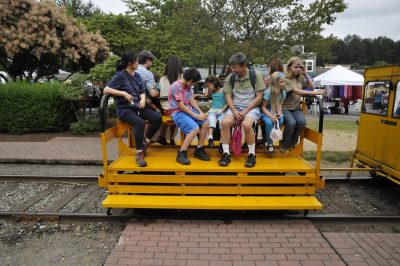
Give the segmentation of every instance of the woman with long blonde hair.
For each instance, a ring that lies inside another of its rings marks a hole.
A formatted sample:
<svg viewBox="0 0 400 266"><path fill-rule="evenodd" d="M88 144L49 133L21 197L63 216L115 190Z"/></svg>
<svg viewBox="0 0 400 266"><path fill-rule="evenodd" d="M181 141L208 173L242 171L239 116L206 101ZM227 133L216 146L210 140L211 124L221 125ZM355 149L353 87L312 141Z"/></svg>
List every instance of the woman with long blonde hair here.
<svg viewBox="0 0 400 266"><path fill-rule="evenodd" d="M292 57L288 62L285 69L285 82L286 98L283 104L283 114L285 118L285 127L279 151L284 152L288 149L292 149L297 145L299 137L306 124L306 120L300 104L300 99L302 96L313 95L325 95L326 91L307 91L302 89L305 87L313 89L315 88L313 81L306 72L302 60L297 57Z"/></svg>
<svg viewBox="0 0 400 266"><path fill-rule="evenodd" d="M262 119L264 123L266 140L265 145L266 152L271 153L273 152L273 141L270 136L271 131L275 123L279 122L282 126L283 120L282 105L286 97L285 84L285 77L284 73L280 72L275 72L270 76L269 83L269 87L264 91L262 105L261 109L262 113L261 119Z"/></svg>

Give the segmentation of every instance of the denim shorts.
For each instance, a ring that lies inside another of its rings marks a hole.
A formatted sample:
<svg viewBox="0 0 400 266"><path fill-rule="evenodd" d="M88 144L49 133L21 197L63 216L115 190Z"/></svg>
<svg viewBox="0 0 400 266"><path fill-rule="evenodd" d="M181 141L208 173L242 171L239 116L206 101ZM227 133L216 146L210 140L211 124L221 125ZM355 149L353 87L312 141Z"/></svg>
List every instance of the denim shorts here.
<svg viewBox="0 0 400 266"><path fill-rule="evenodd" d="M186 113L182 111L177 111L179 112L174 112L171 116L172 119L177 126L183 131L185 135L187 135L191 132L197 128L198 128L208 120L206 120L202 121L192 117ZM194 113L198 114L200 113L196 110L192 109Z"/></svg>
<svg viewBox="0 0 400 266"><path fill-rule="evenodd" d="M250 116L255 120L253 121L258 121L260 119L261 113L259 108L257 107L249 111L246 115L247 116L245 117ZM226 115L233 115L232 111L229 108L226 112ZM244 108L236 107L235 105L236 110L241 111L246 108Z"/></svg>
<svg viewBox="0 0 400 266"><path fill-rule="evenodd" d="M219 121L221 127L221 124L224 117L224 113L222 112L208 112L208 116L209 126L211 128L216 128L217 121Z"/></svg>

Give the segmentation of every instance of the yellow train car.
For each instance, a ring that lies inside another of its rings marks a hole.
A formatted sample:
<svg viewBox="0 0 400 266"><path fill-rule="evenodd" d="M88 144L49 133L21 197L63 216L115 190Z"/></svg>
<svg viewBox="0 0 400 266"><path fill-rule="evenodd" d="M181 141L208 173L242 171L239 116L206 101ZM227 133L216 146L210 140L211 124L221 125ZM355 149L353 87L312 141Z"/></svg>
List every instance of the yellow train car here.
<svg viewBox="0 0 400 266"><path fill-rule="evenodd" d="M285 154L277 153L271 155L259 150L257 154L257 165L253 168L244 168L245 153L238 157L232 157L232 163L226 167L220 167L217 162L221 155L218 152L218 147L208 150L211 160L207 162L193 159L191 165L181 165L175 161L176 153L180 146L165 146L154 144L149 146L146 159L149 166L141 168L136 165L134 159L135 150L134 145L134 139L131 135L132 128L128 125L119 121L111 127L107 127L107 115L109 95L105 95L102 99L100 109L100 116L102 127L101 140L104 166L103 173L98 179L99 185L107 190L108 194L101 204L110 211L113 208L176 209L231 210L305 210L303 211L321 209L322 205L315 196L318 189L324 188L325 183L320 174L321 149L322 143L323 113L321 109L320 114L320 121L318 131L306 127L296 148ZM302 157L304 139L307 139L316 145L316 156L315 163L310 163ZM110 160L111 145L117 146L117 159ZM168 125L173 123L170 117L163 116L163 124ZM322 99L318 99L322 109Z"/></svg>
<svg viewBox="0 0 400 266"><path fill-rule="evenodd" d="M364 76L364 82L362 106L359 123L357 146L351 164L351 168L355 164L359 167L373 168L370 174L383 176L400 185L400 81L400 65L393 65L366 69ZM348 176L352 175L349 172Z"/></svg>

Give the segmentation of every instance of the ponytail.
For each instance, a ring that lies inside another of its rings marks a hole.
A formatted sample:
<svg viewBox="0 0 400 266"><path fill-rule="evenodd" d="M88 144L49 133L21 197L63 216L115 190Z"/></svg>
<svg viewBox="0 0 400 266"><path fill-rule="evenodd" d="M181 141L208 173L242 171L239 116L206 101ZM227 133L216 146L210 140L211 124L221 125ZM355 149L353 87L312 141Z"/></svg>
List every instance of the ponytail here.
<svg viewBox="0 0 400 266"><path fill-rule="evenodd" d="M137 56L134 52L130 51L128 51L123 54L118 62L117 61L116 67L116 71L121 71L125 69L129 64L129 63L133 63L133 62L137 61Z"/></svg>

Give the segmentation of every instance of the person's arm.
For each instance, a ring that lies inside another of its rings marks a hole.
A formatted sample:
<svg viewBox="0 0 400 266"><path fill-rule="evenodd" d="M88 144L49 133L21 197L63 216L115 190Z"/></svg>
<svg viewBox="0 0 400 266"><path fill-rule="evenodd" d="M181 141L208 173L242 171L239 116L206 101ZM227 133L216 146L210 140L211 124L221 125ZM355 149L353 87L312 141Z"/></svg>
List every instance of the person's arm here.
<svg viewBox="0 0 400 266"><path fill-rule="evenodd" d="M118 90L119 89L114 89L107 86L106 86L103 91L104 94L109 94L115 96L124 97L129 103L133 100L133 96L128 93L129 92Z"/></svg>
<svg viewBox="0 0 400 266"><path fill-rule="evenodd" d="M261 109L262 113L263 113L269 117L273 122L275 122L277 118L276 117L275 115L274 115L266 108L268 104L268 101L264 99L263 98L262 103Z"/></svg>
<svg viewBox="0 0 400 266"><path fill-rule="evenodd" d="M145 93L141 93L143 94L140 94L140 99L141 99L139 103L139 108L142 109L145 107L146 103L146 97Z"/></svg>
<svg viewBox="0 0 400 266"><path fill-rule="evenodd" d="M292 89L293 93L294 93L301 96L314 95L326 95L326 91L325 90L315 91L306 91L302 89L294 88Z"/></svg>
<svg viewBox="0 0 400 266"><path fill-rule="evenodd" d="M204 115L204 114L198 105L197 101L193 98L195 97L192 97L190 101L190 103L199 113Z"/></svg>
<svg viewBox="0 0 400 266"><path fill-rule="evenodd" d="M194 113L191 109L186 106L182 100L178 100L180 101L177 101L178 107L180 110L186 113L192 117L201 120L205 120L206 118L206 117L202 112L199 114Z"/></svg>
<svg viewBox="0 0 400 266"><path fill-rule="evenodd" d="M150 96L154 97L158 97L160 94L161 93L157 90L153 88L152 87L149 91Z"/></svg>
<svg viewBox="0 0 400 266"><path fill-rule="evenodd" d="M234 106L232 98L232 94L230 93L225 93L225 98L227 105L232 112L233 116L238 120L243 120L244 118L244 116L243 116L238 112Z"/></svg>
<svg viewBox="0 0 400 266"><path fill-rule="evenodd" d="M304 66L303 65L301 69L301 73L305 78L306 80L305 87L312 89L316 88L315 87L314 83L307 73L307 72Z"/></svg>

